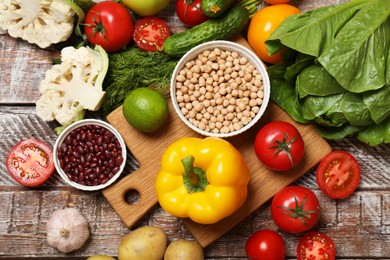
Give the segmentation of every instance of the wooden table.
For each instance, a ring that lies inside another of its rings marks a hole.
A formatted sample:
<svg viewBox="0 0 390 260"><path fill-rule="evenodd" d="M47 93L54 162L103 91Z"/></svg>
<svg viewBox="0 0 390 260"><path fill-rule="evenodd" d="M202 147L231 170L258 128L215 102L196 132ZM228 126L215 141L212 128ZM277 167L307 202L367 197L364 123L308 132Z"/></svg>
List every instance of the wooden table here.
<svg viewBox="0 0 390 260"><path fill-rule="evenodd" d="M104 254L116 256L118 246L123 236L130 232L100 192L82 192L67 186L56 173L44 184L36 188L28 188L18 185L9 175L5 166L5 158L8 151L18 141L30 137L35 137L54 145L57 136L53 130L55 124L45 122L36 116L34 105L39 96L38 85L45 75L45 71L52 66L47 57L56 53L52 50L42 50L37 47L5 35L0 35L0 161L0 258L5 259L28 258L65 258L82 259L94 254ZM321 203L322 215L319 223L316 228L332 237L336 244L338 259L390 259L390 145L370 147L351 138L329 143L334 150L344 150L353 154L361 164L362 176L360 186L352 196L342 200L331 200L320 192L315 181L315 167L293 184L305 186L315 191ZM64 207L68 204L73 204L79 208L89 221L91 234L90 238L82 248L69 254L63 254L47 245L45 225L52 212ZM249 235L260 229L278 230L271 218L268 202L223 236L205 249L206 259L245 259L245 242ZM170 240L180 238L193 239L192 235L181 222L156 206L153 210L138 223L134 228L146 225L156 225L162 227ZM316 7L347 1L345 0L309 0L292 2L303 10L309 10ZM294 259L298 236L280 232L287 243L287 259ZM174 0L171 6L161 14L176 30L178 21L173 12ZM127 168L129 173L138 167L137 162L129 160Z"/></svg>

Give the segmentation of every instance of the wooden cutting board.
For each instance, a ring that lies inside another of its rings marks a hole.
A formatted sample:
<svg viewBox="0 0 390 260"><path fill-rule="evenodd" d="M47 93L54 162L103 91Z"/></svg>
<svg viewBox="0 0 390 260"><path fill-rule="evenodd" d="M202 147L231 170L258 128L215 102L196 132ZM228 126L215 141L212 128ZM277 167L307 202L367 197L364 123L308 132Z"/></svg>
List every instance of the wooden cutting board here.
<svg viewBox="0 0 390 260"><path fill-rule="evenodd" d="M215 224L207 225L198 224L188 219L183 219L183 223L186 225L200 245L205 247L217 239L249 215L268 200L281 189L290 184L315 166L331 149L330 145L318 134L313 126L299 124L292 120L289 115L275 104L270 102L261 120L248 131L238 136L227 139L242 153L250 171L251 177L248 187L248 196L246 202L237 212ZM169 117L163 126L156 132L149 134L139 132L130 126L124 118L121 107L109 114L107 120L120 132L127 146L140 165L138 169L102 191L105 197L129 229L146 214L158 202L155 192L155 179L160 167L160 160L166 148L173 142L180 138L189 136L202 137L186 126L175 113L172 105L169 99ZM283 172L276 172L265 168L255 155L253 148L253 144L256 133L265 123L280 120L289 122L297 127L303 138L305 145L305 155L301 163L291 170ZM131 204L126 203L126 194L134 190L140 194L137 201ZM247 45L243 37L235 41Z"/></svg>

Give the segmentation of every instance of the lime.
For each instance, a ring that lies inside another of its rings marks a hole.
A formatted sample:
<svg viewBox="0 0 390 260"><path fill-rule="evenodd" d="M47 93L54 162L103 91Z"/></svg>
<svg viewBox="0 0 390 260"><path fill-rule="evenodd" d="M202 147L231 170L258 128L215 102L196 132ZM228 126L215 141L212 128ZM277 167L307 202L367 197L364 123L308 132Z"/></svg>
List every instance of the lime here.
<svg viewBox="0 0 390 260"><path fill-rule="evenodd" d="M156 90L146 87L133 89L125 99L123 105L123 113L128 123L136 129L142 132L152 132L156 130L164 123L168 116L168 104L166 99L161 93Z"/></svg>

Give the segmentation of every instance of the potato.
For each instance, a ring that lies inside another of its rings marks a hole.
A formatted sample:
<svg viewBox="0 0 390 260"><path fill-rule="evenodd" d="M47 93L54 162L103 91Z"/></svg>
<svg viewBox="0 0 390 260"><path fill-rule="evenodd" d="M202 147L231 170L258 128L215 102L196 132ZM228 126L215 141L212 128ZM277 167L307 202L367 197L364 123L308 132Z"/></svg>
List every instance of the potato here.
<svg viewBox="0 0 390 260"><path fill-rule="evenodd" d="M149 226L143 226L135 230L124 236L122 240L118 249L118 259L121 260L159 260L163 259L164 253L167 246L167 237L163 230L159 227Z"/></svg>
<svg viewBox="0 0 390 260"><path fill-rule="evenodd" d="M173 241L169 244L165 252L164 259L165 260L202 260L204 259L204 255L203 248L195 241L181 239Z"/></svg>
<svg viewBox="0 0 390 260"><path fill-rule="evenodd" d="M114 260L116 259L112 257L107 255L92 255L94 256L90 256L90 257L86 259L89 260Z"/></svg>

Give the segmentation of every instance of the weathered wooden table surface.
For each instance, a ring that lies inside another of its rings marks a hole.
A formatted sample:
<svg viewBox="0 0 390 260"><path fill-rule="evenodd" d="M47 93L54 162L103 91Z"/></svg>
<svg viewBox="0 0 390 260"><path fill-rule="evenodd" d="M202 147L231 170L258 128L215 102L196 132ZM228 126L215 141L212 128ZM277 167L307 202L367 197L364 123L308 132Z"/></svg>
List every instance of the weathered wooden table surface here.
<svg viewBox="0 0 390 260"><path fill-rule="evenodd" d="M129 232L116 213L105 199L101 192L82 192L67 186L56 173L44 184L36 188L28 188L18 185L9 175L5 166L5 157L10 148L20 140L30 137L40 138L53 146L57 136L53 130L55 124L44 122L35 115L35 101L39 98L38 84L44 77L44 72L52 66L47 57L54 54L53 50L42 50L37 47L1 34L0 39L0 223L0 258L7 259L36 257L37 258L67 258L82 259L94 254L105 254L116 256L118 246L123 236ZM320 222L316 228L332 237L336 243L338 259L390 259L390 145L384 145L373 148L360 143L354 139L329 142L334 150L345 150L353 154L361 164L362 176L360 186L352 196L342 200L331 200L319 191L315 181L314 168L294 183L313 189L318 196L322 207L322 214ZM91 236L82 248L69 254L63 254L47 245L45 225L52 212L63 207L69 203L75 204L89 220ZM244 246L248 236L258 229L278 230L271 218L268 202L233 229L205 249L205 254L208 259L234 259L245 258ZM145 225L157 225L165 230L170 240L181 238L193 239L190 233L180 221L166 213L157 206L133 228ZM292 3L302 10L308 10L321 6L344 2L343 0L307 0ZM295 259L295 250L299 237L281 232L286 242L288 259ZM173 11L174 0L170 9L161 15L172 24L178 23ZM130 160L127 169L129 173L138 167L136 162Z"/></svg>

